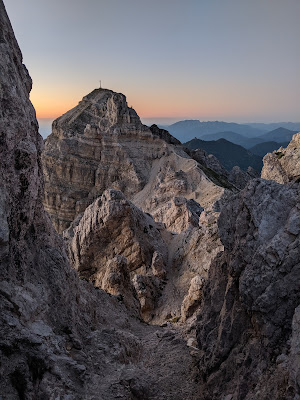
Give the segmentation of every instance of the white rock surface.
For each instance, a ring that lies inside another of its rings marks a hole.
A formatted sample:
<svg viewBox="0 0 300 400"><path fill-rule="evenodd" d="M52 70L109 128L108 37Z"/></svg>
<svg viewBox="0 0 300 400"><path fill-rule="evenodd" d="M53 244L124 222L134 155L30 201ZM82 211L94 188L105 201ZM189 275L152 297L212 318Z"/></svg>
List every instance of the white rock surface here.
<svg viewBox="0 0 300 400"><path fill-rule="evenodd" d="M290 182L295 182L299 183L300 179L300 132L293 136L292 140L286 148L282 147L272 153L268 153L263 160L264 165L262 170L261 177L265 179L277 181L277 182L282 184L286 184Z"/></svg>

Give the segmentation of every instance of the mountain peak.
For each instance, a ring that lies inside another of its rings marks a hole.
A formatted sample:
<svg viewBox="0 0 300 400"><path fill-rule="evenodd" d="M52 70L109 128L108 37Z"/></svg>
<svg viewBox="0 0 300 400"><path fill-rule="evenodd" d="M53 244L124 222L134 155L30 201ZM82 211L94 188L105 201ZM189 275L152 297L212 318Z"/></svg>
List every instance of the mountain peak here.
<svg viewBox="0 0 300 400"><path fill-rule="evenodd" d="M79 102L77 106L70 110L53 122L53 134L58 136L63 133L68 136L81 135L92 135L104 133L125 133L128 131L144 131L147 129L141 122L139 117L133 108L129 107L126 100L126 96L121 93L117 93L108 89L97 88L88 94Z"/></svg>

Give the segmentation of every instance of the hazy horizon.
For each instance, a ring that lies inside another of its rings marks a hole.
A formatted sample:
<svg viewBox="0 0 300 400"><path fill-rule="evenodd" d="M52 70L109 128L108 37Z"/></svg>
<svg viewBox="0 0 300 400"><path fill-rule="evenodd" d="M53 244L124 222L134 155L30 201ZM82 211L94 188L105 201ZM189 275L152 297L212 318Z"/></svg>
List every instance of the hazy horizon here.
<svg viewBox="0 0 300 400"><path fill-rule="evenodd" d="M161 119L166 118L174 120L191 119L234 121L238 122L251 121L265 122L272 121L299 121L300 84L299 73L300 53L298 42L300 27L297 20L300 13L300 2L296 0L254 0L250 2L241 2L237 0L212 1L186 0L172 0L146 2L134 0L88 0L70 0L58 1L32 0L28 3L21 0L4 0L24 57L24 61L33 79L31 98L39 118L57 117L76 105L81 98L98 86L101 78L102 85L127 96L128 104L133 106L142 119Z"/></svg>

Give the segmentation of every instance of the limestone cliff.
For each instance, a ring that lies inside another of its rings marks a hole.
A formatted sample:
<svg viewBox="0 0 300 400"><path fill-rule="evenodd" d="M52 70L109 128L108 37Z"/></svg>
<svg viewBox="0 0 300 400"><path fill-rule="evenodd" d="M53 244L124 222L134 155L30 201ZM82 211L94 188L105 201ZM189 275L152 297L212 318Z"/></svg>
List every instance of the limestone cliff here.
<svg viewBox="0 0 300 400"><path fill-rule="evenodd" d="M175 196L183 196L194 199L204 207L210 205L223 194L223 187L212 182L205 174L198 163L192 159L178 146L179 142L167 132L155 126L149 128L143 125L134 110L128 107L124 95L105 89L96 89L82 100L76 107L54 121L51 135L47 138L43 155L43 166L45 178L45 193L44 204L58 232L65 230L75 218L81 212L107 189L111 188L122 191L129 200L131 200L145 211L152 212L160 202L168 201Z"/></svg>
<svg viewBox="0 0 300 400"><path fill-rule="evenodd" d="M289 144L286 148L282 147L272 153L268 153L263 160L264 165L262 170L261 177L265 179L277 181L277 182L282 184L286 184L293 181L300 182L300 133L296 133Z"/></svg>

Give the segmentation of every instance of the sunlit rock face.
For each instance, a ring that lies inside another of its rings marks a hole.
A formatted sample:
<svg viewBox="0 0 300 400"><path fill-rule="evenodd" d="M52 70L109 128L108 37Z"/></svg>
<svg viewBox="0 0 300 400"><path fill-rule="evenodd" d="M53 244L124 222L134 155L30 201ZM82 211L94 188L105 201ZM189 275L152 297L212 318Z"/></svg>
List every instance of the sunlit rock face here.
<svg viewBox="0 0 300 400"><path fill-rule="evenodd" d="M265 179L277 181L277 182L282 184L286 184L290 182L294 182L299 183L300 181L300 132L293 136L292 140L286 148L282 147L272 153L268 153L263 160L264 165L262 170L261 177Z"/></svg>

